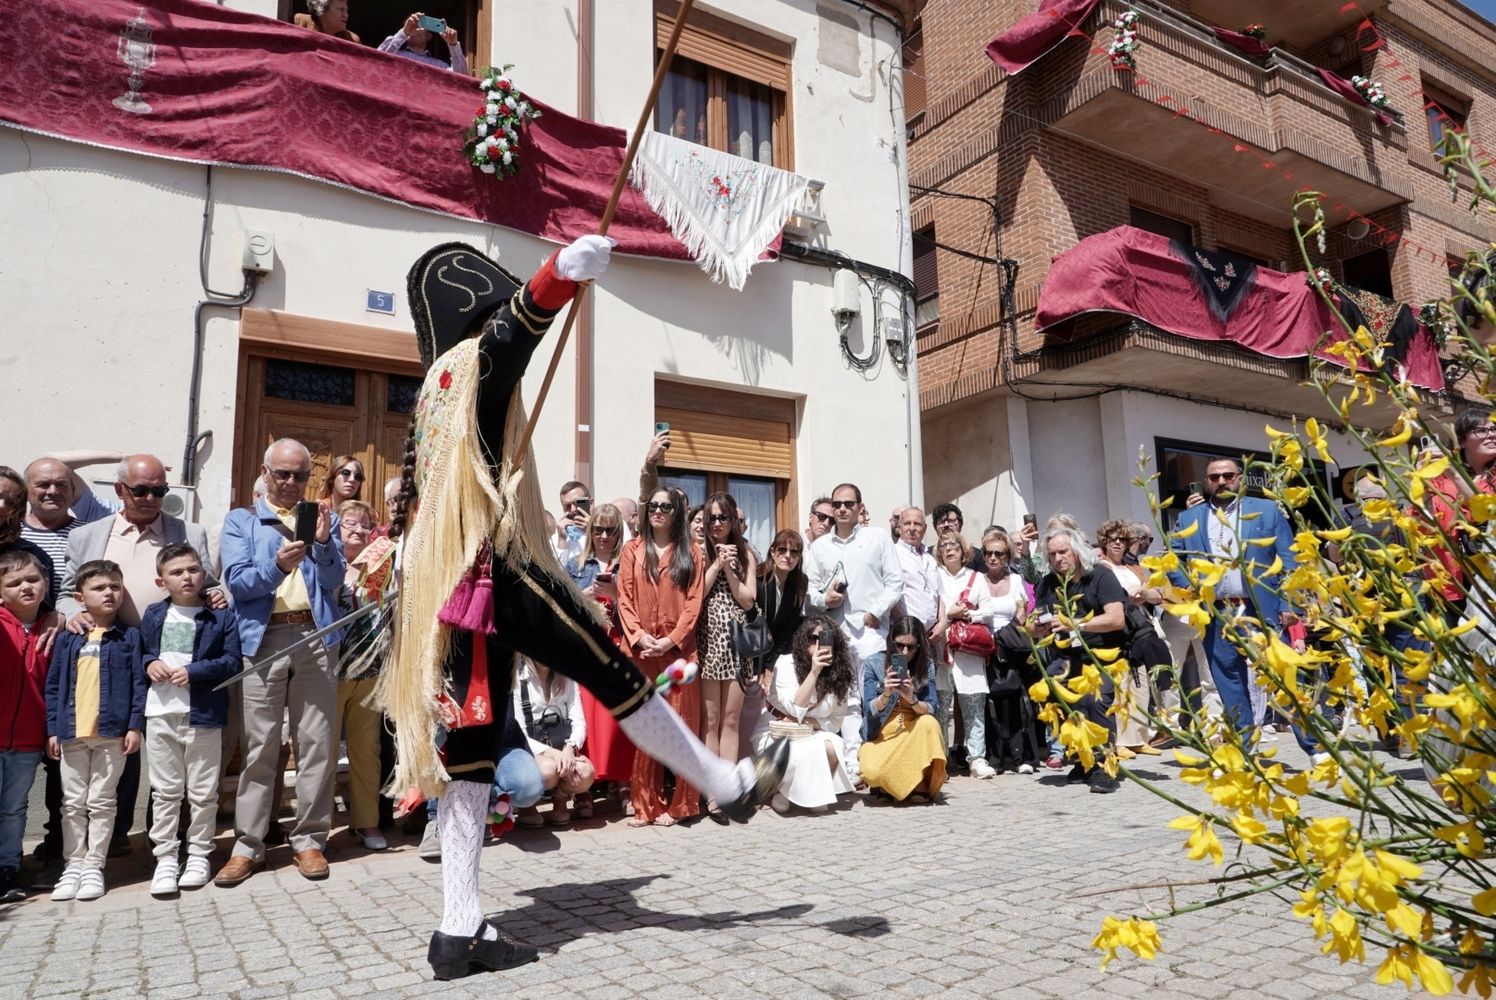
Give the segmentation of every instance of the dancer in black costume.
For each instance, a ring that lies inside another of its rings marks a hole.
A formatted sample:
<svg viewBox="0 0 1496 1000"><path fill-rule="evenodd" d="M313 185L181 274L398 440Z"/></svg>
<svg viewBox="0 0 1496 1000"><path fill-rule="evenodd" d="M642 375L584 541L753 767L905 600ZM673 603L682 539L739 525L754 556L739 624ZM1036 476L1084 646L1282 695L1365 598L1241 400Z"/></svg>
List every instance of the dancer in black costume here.
<svg viewBox="0 0 1496 1000"><path fill-rule="evenodd" d="M477 890L478 862L505 714L493 708L508 697L515 651L550 665L584 686L612 713L633 743L710 796L734 819L744 820L776 789L785 767L784 747L734 766L709 753L616 645L549 551L533 459L516 455L525 417L517 387L532 355L558 310L571 299L579 282L596 279L607 267L611 243L590 235L553 254L526 285L466 244L442 244L423 255L409 273L408 290L426 377L416 409L394 531L403 534L401 597L390 664L382 676L380 696L397 729L398 761L394 789L442 796L439 813L444 899L442 926L432 935L428 957L437 979L457 978L475 971L510 967L536 959L536 950L506 938L484 917ZM442 752L435 750L438 726L448 731Z"/></svg>

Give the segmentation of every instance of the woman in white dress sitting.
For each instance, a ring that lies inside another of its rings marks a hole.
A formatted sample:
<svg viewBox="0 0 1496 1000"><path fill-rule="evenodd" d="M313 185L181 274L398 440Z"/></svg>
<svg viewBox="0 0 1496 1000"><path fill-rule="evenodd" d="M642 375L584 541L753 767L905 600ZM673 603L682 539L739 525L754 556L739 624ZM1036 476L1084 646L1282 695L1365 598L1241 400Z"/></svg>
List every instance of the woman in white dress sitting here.
<svg viewBox="0 0 1496 1000"><path fill-rule="evenodd" d="M763 748L775 739L786 735L790 740L789 766L772 804L776 811L785 812L793 805L821 811L835 802L837 795L855 791L845 766L845 746L840 734L855 680L851 653L843 633L827 616L809 616L795 632L790 652L776 661L767 688L767 704L754 733L754 747Z"/></svg>

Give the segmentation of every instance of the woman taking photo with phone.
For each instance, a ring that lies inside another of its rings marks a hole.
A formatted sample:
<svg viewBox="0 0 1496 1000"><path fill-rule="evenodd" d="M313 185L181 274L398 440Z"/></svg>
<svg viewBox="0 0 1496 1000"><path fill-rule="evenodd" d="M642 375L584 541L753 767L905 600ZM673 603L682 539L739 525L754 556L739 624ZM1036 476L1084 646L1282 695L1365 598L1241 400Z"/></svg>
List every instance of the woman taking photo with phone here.
<svg viewBox="0 0 1496 1000"><path fill-rule="evenodd" d="M379 49L441 69L445 69L462 74L468 74L468 65L461 48L456 31L439 18L429 16L421 12L413 12L406 18L402 28L381 43Z"/></svg>
<svg viewBox="0 0 1496 1000"><path fill-rule="evenodd" d="M696 627L702 602L704 567L700 550L692 544L687 531L686 497L678 488L654 490L645 505L638 536L625 545L619 561L618 608L626 652L652 683L667 666L678 659L697 661ZM668 825L699 814L698 791L677 776L672 798L664 799L664 766L637 751L631 771L630 790L634 813L630 826ZM691 731L700 732L701 692L697 683L673 685L666 699Z"/></svg>
<svg viewBox="0 0 1496 1000"><path fill-rule="evenodd" d="M593 510L584 525L583 546L577 561L567 566L568 572L584 596L597 601L603 608L611 638L621 645L623 640L619 622L617 569L623 546L624 519L620 510L613 504L603 502ZM587 689L578 690L588 738L588 751L597 782L617 783L620 801L628 802L627 788L634 761L634 747L618 726L611 713ZM593 811L590 795L578 795L574 810L579 817L588 819Z"/></svg>
<svg viewBox="0 0 1496 1000"><path fill-rule="evenodd" d="M737 683L740 660L732 641L733 624L745 621L746 612L756 605L757 564L741 530L737 505L731 495L721 492L713 494L704 506L705 540L704 602L697 627L703 709L703 741L710 751L725 759L738 760L740 718L745 692ZM727 822L712 802L708 804L708 816L723 824Z"/></svg>
<svg viewBox="0 0 1496 1000"><path fill-rule="evenodd" d="M843 632L825 615L815 615L804 620L792 637L791 652L777 660L765 710L754 733L754 745L767 748L774 739L789 738L789 762L785 777L771 803L776 812L785 812L793 805L819 811L834 803L837 796L855 791L845 765L845 745L840 734L855 680L852 656Z"/></svg>
<svg viewBox="0 0 1496 1000"><path fill-rule="evenodd" d="M922 622L906 615L891 622L886 650L865 659L862 674L862 699L867 739L858 750L861 775L871 791L902 801L917 793L932 800L946 780L946 753L934 712L935 690L932 650Z"/></svg>

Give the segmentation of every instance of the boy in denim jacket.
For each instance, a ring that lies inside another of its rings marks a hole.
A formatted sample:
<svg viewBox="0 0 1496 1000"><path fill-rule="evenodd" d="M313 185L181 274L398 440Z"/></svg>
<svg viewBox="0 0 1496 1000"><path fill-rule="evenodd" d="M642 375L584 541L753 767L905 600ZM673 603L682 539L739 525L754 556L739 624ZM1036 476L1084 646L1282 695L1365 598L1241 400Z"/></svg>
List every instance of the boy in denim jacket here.
<svg viewBox="0 0 1496 1000"><path fill-rule="evenodd" d="M158 898L170 898L180 889L195 889L206 885L210 877L209 858L216 826L222 741L229 710L229 692L213 690L242 668L237 616L232 610L212 610L205 605L206 574L196 549L184 542L165 545L156 558L158 581L169 597L150 606L143 614L140 628L149 687L145 709L145 763L152 791L153 815L150 834L158 864L149 891ZM189 810L186 865L178 870L179 823L184 796Z"/></svg>
<svg viewBox="0 0 1496 1000"><path fill-rule="evenodd" d="M103 869L117 807L115 793L127 756L140 750L147 688L139 630L116 622L123 593L123 575L117 563L102 559L85 562L76 573L77 598L95 621L85 636L63 631L56 640L46 682L48 755L59 760L63 787L63 830L65 869L52 894L53 901L92 900L105 895Z"/></svg>

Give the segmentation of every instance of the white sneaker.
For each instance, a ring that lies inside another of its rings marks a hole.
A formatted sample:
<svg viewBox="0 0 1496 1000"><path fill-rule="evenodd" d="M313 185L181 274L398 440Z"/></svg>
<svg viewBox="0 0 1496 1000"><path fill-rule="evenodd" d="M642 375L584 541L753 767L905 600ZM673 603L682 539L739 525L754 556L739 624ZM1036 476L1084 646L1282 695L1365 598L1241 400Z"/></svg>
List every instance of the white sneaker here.
<svg viewBox="0 0 1496 1000"><path fill-rule="evenodd" d="M208 884L211 877L210 863L208 856L189 855L177 883L179 889L186 890L198 889Z"/></svg>
<svg viewBox="0 0 1496 1000"><path fill-rule="evenodd" d="M168 898L176 895L179 890L179 870L177 858L170 856L159 858L155 870L150 886L151 895L158 898Z"/></svg>
<svg viewBox="0 0 1496 1000"><path fill-rule="evenodd" d="M98 899L104 896L106 892L105 882L102 869L94 867L85 867L81 871L75 898L80 901L90 901Z"/></svg>
<svg viewBox="0 0 1496 1000"><path fill-rule="evenodd" d="M970 763L969 767L970 775L975 778L982 779L989 779L995 777L996 771L982 758L975 758Z"/></svg>
<svg viewBox="0 0 1496 1000"><path fill-rule="evenodd" d="M1024 775L1031 775L1035 773L1035 769L1033 765L1028 763L1021 763L1018 768L1018 773Z"/></svg>
<svg viewBox="0 0 1496 1000"><path fill-rule="evenodd" d="M418 847L418 856L422 859L428 861L440 861L442 854L436 819L432 818L427 824Z"/></svg>
<svg viewBox="0 0 1496 1000"><path fill-rule="evenodd" d="M70 901L77 897L82 871L82 863L70 863L58 878L50 897L54 901Z"/></svg>
<svg viewBox="0 0 1496 1000"><path fill-rule="evenodd" d="M379 829L375 828L355 829L354 834L366 850L373 852L383 851L388 848L388 843Z"/></svg>

